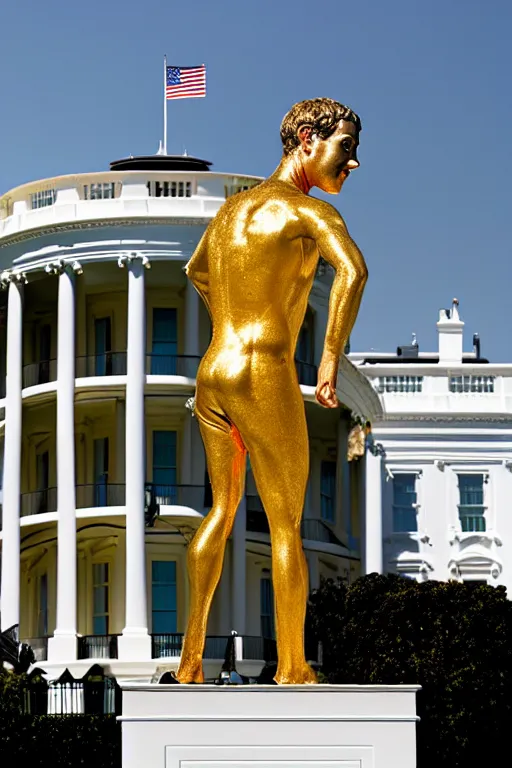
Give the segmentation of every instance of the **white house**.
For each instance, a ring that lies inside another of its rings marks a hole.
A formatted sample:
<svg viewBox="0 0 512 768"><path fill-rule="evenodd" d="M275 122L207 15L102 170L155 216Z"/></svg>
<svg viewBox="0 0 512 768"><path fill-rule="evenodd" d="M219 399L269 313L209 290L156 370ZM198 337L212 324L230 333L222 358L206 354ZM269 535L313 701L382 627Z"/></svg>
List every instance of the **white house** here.
<svg viewBox="0 0 512 768"><path fill-rule="evenodd" d="M490 364L481 354L478 335L473 338L473 353L463 353L463 323L459 317L458 302L454 300L451 309L441 310L437 324L439 345L435 353L420 352L417 343L398 348L396 354L353 353L350 358L368 378L383 400L386 417L373 425L373 443L367 457L369 479L367 489L366 533L368 556L366 566L368 571L395 572L417 579L452 579L506 586L512 592L512 364Z"/></svg>
<svg viewBox="0 0 512 768"><path fill-rule="evenodd" d="M187 619L188 589L185 560L187 543L210 506L210 492L200 434L186 403L194 393L196 369L211 337L208 314L182 271L208 223L227 197L260 182L259 178L210 171L210 164L194 158L156 155L115 161L108 172L50 178L18 187L0 197L0 397L0 429L3 457L1 628L20 623L20 636L32 644L48 673L57 673L67 666L76 675L100 658L119 677L150 677L162 658L177 665ZM353 413L375 420L382 416L379 396L359 370L344 359L339 394L345 407L340 412L321 409L314 401L316 366L321 356L332 273L321 262L297 350L297 367L309 425L311 469L302 530L312 587L325 575L354 579L360 572L360 521L364 515L364 462L347 462L347 437ZM209 624L205 655L216 673L231 628L239 633L237 652L243 669L257 671L272 650L273 622L270 545L266 520L249 468L245 496L238 513Z"/></svg>

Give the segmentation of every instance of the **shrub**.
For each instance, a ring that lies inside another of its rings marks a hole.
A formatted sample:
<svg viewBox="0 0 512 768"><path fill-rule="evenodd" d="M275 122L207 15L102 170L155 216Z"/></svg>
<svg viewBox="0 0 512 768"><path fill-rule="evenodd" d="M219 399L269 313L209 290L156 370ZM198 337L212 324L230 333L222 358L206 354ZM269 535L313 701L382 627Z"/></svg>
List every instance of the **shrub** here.
<svg viewBox="0 0 512 768"><path fill-rule="evenodd" d="M505 588L483 586L473 587L456 582L417 582L392 575L386 576L373 574L361 578L348 588L341 582L325 581L310 597L308 616L308 633L323 644L323 672L330 683L383 684L416 683L422 686L417 698L417 711L421 719L417 729L418 768L471 766L482 760L487 762L505 748L512 723L512 604L507 600Z"/></svg>

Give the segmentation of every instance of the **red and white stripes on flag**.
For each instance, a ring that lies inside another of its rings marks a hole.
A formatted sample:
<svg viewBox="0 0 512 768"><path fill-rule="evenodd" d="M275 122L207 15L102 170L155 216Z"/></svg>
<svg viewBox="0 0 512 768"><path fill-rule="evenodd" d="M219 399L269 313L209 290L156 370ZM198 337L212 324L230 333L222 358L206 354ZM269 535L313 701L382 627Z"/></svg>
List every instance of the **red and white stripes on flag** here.
<svg viewBox="0 0 512 768"><path fill-rule="evenodd" d="M166 81L166 99L193 98L206 97L206 68L204 64L200 66L191 67L167 66Z"/></svg>

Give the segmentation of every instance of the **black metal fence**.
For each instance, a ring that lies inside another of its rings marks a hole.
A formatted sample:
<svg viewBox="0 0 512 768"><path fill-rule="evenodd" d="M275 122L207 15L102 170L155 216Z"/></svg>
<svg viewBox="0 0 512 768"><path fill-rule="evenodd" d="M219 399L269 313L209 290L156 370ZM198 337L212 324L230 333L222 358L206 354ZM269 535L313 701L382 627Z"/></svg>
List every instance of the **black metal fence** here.
<svg viewBox="0 0 512 768"><path fill-rule="evenodd" d="M27 516L57 511L57 487L52 487L44 489L21 494L21 516Z"/></svg>
<svg viewBox="0 0 512 768"><path fill-rule="evenodd" d="M200 356L173 355L167 354L148 354L146 357L146 373L152 375L181 376L189 378L196 378L198 367L201 360Z"/></svg>
<svg viewBox="0 0 512 768"><path fill-rule="evenodd" d="M34 362L23 366L23 388L37 385L47 383L51 381L56 381L57 377L57 360L55 359Z"/></svg>
<svg viewBox="0 0 512 768"><path fill-rule="evenodd" d="M125 506L125 484L97 483L96 484L76 485L76 508L89 508L115 506Z"/></svg>
<svg viewBox="0 0 512 768"><path fill-rule="evenodd" d="M77 357L75 363L75 376L78 378L87 377L121 375L126 375L127 371L127 355L126 351L109 351L98 354Z"/></svg>
<svg viewBox="0 0 512 768"><path fill-rule="evenodd" d="M28 678L23 699L23 714L38 715L120 715L122 710L122 693L114 677L105 677L101 668L93 667L83 679L74 679L67 669L58 680L48 683L44 678L41 670L35 669Z"/></svg>
<svg viewBox="0 0 512 768"><path fill-rule="evenodd" d="M158 505L175 505L189 507L198 511L204 509L205 489L204 485L167 485L151 483L146 483L145 487L147 492L151 494L152 501Z"/></svg>
<svg viewBox="0 0 512 768"><path fill-rule="evenodd" d="M78 638L78 659L94 659L99 658L118 659L118 635L90 635L88 636L82 636Z"/></svg>
<svg viewBox="0 0 512 768"><path fill-rule="evenodd" d="M183 641L183 634L177 633L173 633L171 634L154 634L151 636L152 648L152 659L159 658L179 657L181 653Z"/></svg>

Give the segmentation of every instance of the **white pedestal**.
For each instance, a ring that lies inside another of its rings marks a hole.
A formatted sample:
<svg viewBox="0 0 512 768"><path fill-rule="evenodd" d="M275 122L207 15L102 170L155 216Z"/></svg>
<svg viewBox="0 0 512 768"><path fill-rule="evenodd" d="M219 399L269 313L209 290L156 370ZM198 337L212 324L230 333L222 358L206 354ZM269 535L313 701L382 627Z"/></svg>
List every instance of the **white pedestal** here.
<svg viewBox="0 0 512 768"><path fill-rule="evenodd" d="M339 685L295 686L246 686L234 687L124 684L123 690L122 740L123 768L288 768L412 768L416 767L415 740L416 711L415 698L419 686L361 686Z"/></svg>

